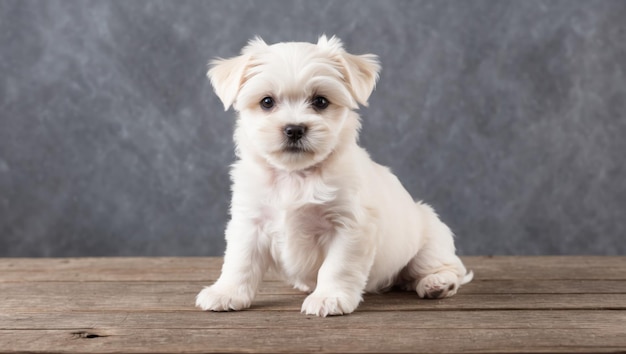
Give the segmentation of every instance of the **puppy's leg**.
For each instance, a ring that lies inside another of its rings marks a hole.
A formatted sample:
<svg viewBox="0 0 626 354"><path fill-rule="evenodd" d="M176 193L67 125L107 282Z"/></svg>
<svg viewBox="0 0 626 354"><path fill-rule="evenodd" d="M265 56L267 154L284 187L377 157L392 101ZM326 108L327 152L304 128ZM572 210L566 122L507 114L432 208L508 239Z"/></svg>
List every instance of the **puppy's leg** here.
<svg viewBox="0 0 626 354"><path fill-rule="evenodd" d="M364 234L353 231L343 230L337 232L328 247L327 255L318 272L317 285L314 291L304 301L301 311L307 314L320 316L348 314L354 311L362 299L362 294L366 285L368 275L374 259L374 248L372 242L363 239Z"/></svg>
<svg viewBox="0 0 626 354"><path fill-rule="evenodd" d="M442 298L454 295L462 284L470 282L473 276L472 272L468 273L462 262L456 254L451 230L442 222L430 206L418 202L417 206L418 212L422 214L425 226L425 243L423 247L404 269L400 277L407 287L417 292L421 298Z"/></svg>
<svg viewBox="0 0 626 354"><path fill-rule="evenodd" d="M260 233L256 224L250 220L233 219L229 223L226 232L227 245L221 275L214 285L205 288L196 296L196 306L204 310L220 311L239 310L249 307L262 280L264 274L268 267L270 257L267 242Z"/></svg>

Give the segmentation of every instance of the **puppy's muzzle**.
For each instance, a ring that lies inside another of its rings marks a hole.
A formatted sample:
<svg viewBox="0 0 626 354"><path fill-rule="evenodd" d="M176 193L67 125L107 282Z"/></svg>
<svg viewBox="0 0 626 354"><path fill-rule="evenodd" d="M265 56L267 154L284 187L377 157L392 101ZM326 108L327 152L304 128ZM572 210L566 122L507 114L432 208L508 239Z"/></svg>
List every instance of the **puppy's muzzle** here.
<svg viewBox="0 0 626 354"><path fill-rule="evenodd" d="M308 128L304 125L289 124L283 127L284 143L284 151L290 153L300 153L308 151L305 147L306 139L305 139Z"/></svg>
<svg viewBox="0 0 626 354"><path fill-rule="evenodd" d="M307 131L307 127L303 125L295 125L291 124L285 126L283 132L285 136L290 144L296 143L302 139L305 135Z"/></svg>

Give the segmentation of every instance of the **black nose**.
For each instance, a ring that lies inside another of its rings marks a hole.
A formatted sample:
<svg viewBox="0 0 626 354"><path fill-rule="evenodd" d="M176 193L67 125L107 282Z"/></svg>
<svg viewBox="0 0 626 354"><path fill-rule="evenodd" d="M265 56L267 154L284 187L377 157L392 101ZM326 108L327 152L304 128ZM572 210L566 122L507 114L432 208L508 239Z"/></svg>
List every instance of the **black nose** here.
<svg viewBox="0 0 626 354"><path fill-rule="evenodd" d="M306 126L302 125L290 125L292 124L285 126L284 131L285 136L290 140L290 141L295 142L301 139L305 134L307 129Z"/></svg>

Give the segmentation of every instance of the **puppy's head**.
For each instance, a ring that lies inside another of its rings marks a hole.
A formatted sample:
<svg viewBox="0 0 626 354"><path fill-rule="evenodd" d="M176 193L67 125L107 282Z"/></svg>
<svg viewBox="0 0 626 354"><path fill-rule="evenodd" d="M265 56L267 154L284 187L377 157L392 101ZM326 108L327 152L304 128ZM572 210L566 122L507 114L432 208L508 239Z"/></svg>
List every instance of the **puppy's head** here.
<svg viewBox="0 0 626 354"><path fill-rule="evenodd" d="M323 161L334 151L338 150L344 141L355 141L359 127L358 116L350 112L360 104L366 105L378 77L379 66L376 55L351 55L344 50L339 39L321 36L316 44L306 43L282 43L268 45L259 38L252 40L242 51L240 56L228 59L219 59L212 62L208 75L217 94L227 110L231 105L240 113L235 138L239 150L256 154L276 168L289 171L305 169Z"/></svg>

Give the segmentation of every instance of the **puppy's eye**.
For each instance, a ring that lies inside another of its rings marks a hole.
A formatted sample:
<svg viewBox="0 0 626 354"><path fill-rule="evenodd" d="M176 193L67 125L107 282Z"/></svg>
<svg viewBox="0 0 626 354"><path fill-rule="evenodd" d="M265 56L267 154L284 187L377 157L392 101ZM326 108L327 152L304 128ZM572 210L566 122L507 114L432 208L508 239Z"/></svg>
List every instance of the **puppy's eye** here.
<svg viewBox="0 0 626 354"><path fill-rule="evenodd" d="M269 110L273 108L275 104L275 102L273 98L271 97L264 97L260 102L260 104L261 108L265 110Z"/></svg>
<svg viewBox="0 0 626 354"><path fill-rule="evenodd" d="M311 102L311 105L317 110L321 110L326 109L329 105L330 103L325 97L321 96L315 96Z"/></svg>

